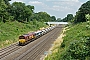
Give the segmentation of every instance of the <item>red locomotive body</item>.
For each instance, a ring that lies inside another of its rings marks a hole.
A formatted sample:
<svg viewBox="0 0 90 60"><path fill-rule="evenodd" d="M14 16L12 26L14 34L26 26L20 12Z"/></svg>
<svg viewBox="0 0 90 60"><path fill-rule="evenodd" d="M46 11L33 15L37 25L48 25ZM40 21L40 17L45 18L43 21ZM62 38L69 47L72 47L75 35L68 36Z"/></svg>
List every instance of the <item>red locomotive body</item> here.
<svg viewBox="0 0 90 60"><path fill-rule="evenodd" d="M28 44L26 43L33 41L31 40L35 38L35 34L33 33L28 33L30 34L26 34L19 36L19 45L23 45Z"/></svg>

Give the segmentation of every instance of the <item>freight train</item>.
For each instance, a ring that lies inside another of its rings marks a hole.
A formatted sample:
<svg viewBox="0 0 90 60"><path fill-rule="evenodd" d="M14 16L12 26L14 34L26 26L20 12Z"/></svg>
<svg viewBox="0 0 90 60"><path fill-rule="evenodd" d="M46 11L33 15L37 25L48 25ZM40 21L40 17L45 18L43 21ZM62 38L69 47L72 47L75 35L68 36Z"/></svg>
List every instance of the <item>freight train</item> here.
<svg viewBox="0 0 90 60"><path fill-rule="evenodd" d="M25 34L24 34L20 36L19 37L19 45L22 46L20 45L25 45L30 42L33 41L38 38L46 34L55 28L57 26L52 26L38 31L32 32Z"/></svg>

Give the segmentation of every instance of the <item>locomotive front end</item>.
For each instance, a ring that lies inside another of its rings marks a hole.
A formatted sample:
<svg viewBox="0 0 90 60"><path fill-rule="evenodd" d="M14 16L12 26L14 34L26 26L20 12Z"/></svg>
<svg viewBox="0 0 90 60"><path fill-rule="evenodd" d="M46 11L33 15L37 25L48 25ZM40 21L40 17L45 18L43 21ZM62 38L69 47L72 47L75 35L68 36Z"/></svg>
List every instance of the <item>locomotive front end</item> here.
<svg viewBox="0 0 90 60"><path fill-rule="evenodd" d="M19 45L24 45L25 43L25 39L19 39Z"/></svg>
<svg viewBox="0 0 90 60"><path fill-rule="evenodd" d="M19 45L25 45L25 43L26 41L24 36L19 36Z"/></svg>

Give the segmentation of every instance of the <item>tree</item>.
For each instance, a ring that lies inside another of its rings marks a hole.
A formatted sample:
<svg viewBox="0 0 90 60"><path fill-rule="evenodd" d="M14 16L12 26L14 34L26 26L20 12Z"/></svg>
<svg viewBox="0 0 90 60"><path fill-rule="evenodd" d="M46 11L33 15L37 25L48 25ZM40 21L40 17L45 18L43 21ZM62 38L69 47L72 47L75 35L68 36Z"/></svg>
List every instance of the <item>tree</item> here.
<svg viewBox="0 0 90 60"><path fill-rule="evenodd" d="M41 21L44 20L44 22L50 21L50 15L45 12L38 12L39 16L37 17L41 19Z"/></svg>
<svg viewBox="0 0 90 60"><path fill-rule="evenodd" d="M77 12L74 20L74 23L85 22L86 22L85 14L84 14L81 12Z"/></svg>
<svg viewBox="0 0 90 60"><path fill-rule="evenodd" d="M67 20L68 22L67 17L66 17L62 19L63 22L67 22Z"/></svg>
<svg viewBox="0 0 90 60"><path fill-rule="evenodd" d="M11 4L8 2L12 0L0 0L0 21L6 22L9 21L16 21L14 20L21 22L27 22L35 20L38 21L42 22L46 22L51 20L52 21L56 21L56 17L54 16L50 17L50 15L48 13L44 12L42 12L34 13L34 6L29 5L25 5L25 3L19 2L14 2Z"/></svg>
<svg viewBox="0 0 90 60"><path fill-rule="evenodd" d="M28 5L27 6L34 14L34 6Z"/></svg>
<svg viewBox="0 0 90 60"><path fill-rule="evenodd" d="M74 17L73 18L73 14L67 14L67 16L61 20L64 22L71 22L71 21Z"/></svg>
<svg viewBox="0 0 90 60"><path fill-rule="evenodd" d="M30 16L32 15L34 8L34 6L28 5L26 7L25 3L19 2L15 2L11 4L13 5L10 7L12 7L10 12L13 17L14 15L14 20L16 20L20 22L29 22L30 20Z"/></svg>
<svg viewBox="0 0 90 60"><path fill-rule="evenodd" d="M90 1L85 2L87 3L82 4L80 8L79 7L79 12L81 12L85 14L90 14Z"/></svg>
<svg viewBox="0 0 90 60"><path fill-rule="evenodd" d="M88 21L90 21L90 15L89 14L85 14L87 15L85 16Z"/></svg>
<svg viewBox="0 0 90 60"><path fill-rule="evenodd" d="M55 16L51 16L51 20L49 21L56 21L56 17Z"/></svg>
<svg viewBox="0 0 90 60"><path fill-rule="evenodd" d="M86 16L85 18L86 14L90 14L90 1L85 2L87 3L82 4L80 8L79 8L77 13L76 14L74 21L74 23L85 22L87 21Z"/></svg>
<svg viewBox="0 0 90 60"><path fill-rule="evenodd" d="M57 18L56 22L57 21L58 22L62 22L62 19L61 18Z"/></svg>
<svg viewBox="0 0 90 60"><path fill-rule="evenodd" d="M12 3L12 8L11 8L11 15L13 15L15 18L14 19L19 21L23 19L23 15L25 14L23 13L24 12L25 4L20 2L14 2L14 3ZM23 15L22 14L23 14Z"/></svg>
<svg viewBox="0 0 90 60"><path fill-rule="evenodd" d="M9 1L12 1L10 0L4 0L4 1L6 5L10 5Z"/></svg>
<svg viewBox="0 0 90 60"><path fill-rule="evenodd" d="M0 20L4 22L5 22L9 19L9 15L6 9L8 7L5 3L4 0L0 0Z"/></svg>
<svg viewBox="0 0 90 60"><path fill-rule="evenodd" d="M68 14L67 17L67 21L71 22L70 21L73 19L73 14Z"/></svg>
<svg viewBox="0 0 90 60"><path fill-rule="evenodd" d="M50 15L45 12L37 12L39 13L35 13L31 15L30 19L31 21L36 20L41 22L45 22L50 21Z"/></svg>

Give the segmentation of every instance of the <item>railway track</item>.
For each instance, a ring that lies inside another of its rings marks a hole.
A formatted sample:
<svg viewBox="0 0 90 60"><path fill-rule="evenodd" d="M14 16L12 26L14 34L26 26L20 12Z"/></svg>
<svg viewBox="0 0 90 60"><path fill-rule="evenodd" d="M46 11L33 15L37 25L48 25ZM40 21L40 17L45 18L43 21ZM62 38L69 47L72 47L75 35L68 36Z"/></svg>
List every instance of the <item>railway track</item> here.
<svg viewBox="0 0 90 60"><path fill-rule="evenodd" d="M0 50L0 59L14 52L22 47L23 46L18 46L18 43L14 43L16 44L13 44L5 48L1 49Z"/></svg>
<svg viewBox="0 0 90 60"><path fill-rule="evenodd" d="M37 51L35 47L35 51L36 50L31 56L29 56L30 57L26 59L29 60L39 60L40 58L39 57L43 52L47 51L47 50L50 46L49 47L50 43L50 40L49 42L47 38L47 41L43 42L45 43L42 43L41 47L38 47ZM55 30L54 34L56 32L57 35L58 30L57 33ZM54 37L56 36L54 35L51 36ZM25 59L20 59L23 60ZM52 39L54 38L50 38ZM28 54L30 55L30 53Z"/></svg>
<svg viewBox="0 0 90 60"><path fill-rule="evenodd" d="M39 59L43 56L41 55L44 55L44 52L47 51L48 51L48 49L52 46L50 45L54 42L52 41L56 41L55 40L58 36L59 34L60 36L60 31L62 30L63 26L61 26L63 25L59 26L50 32L46 34L38 39L37 39L33 42L30 43L25 46L18 46L18 43L12 45L1 50L0 51L0 60L41 60Z"/></svg>
<svg viewBox="0 0 90 60"><path fill-rule="evenodd" d="M29 50L23 54L21 55L17 58L14 60L40 60L40 55L42 54L50 48L50 42L51 44L53 40L54 41L57 37L58 33L60 32L60 28L56 28L53 32L52 30L52 33L49 34L48 37L45 38L33 47ZM52 40L52 41L51 42L51 40Z"/></svg>

